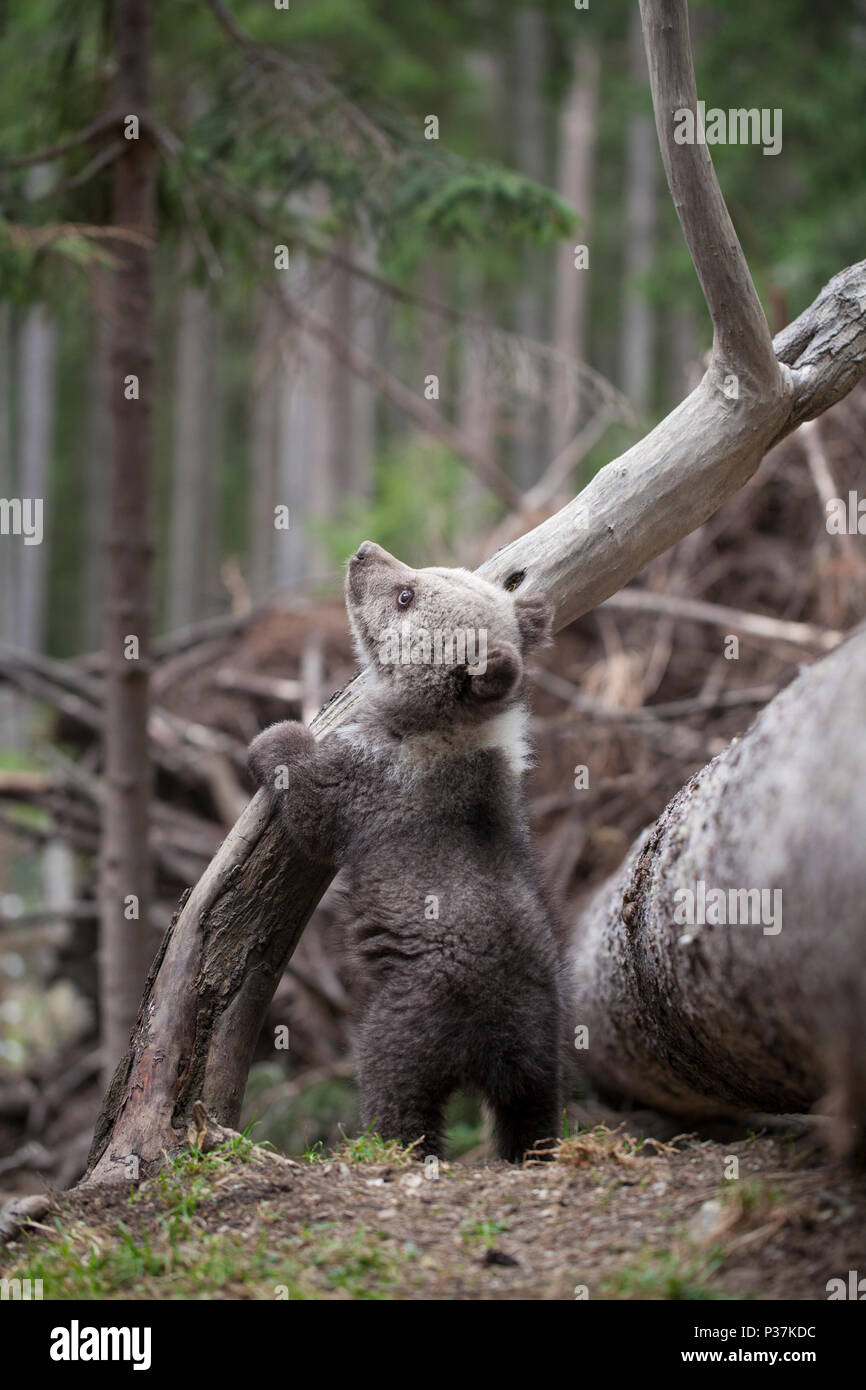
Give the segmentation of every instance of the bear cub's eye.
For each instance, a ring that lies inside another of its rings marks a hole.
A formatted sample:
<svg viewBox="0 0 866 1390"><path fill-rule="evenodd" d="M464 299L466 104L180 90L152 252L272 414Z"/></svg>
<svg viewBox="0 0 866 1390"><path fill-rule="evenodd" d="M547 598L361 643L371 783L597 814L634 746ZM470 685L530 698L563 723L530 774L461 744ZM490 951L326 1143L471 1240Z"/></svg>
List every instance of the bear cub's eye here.
<svg viewBox="0 0 866 1390"><path fill-rule="evenodd" d="M397 595L397 602L398 606L405 608L409 606L413 600L414 596L414 591L409 588L405 588Z"/></svg>

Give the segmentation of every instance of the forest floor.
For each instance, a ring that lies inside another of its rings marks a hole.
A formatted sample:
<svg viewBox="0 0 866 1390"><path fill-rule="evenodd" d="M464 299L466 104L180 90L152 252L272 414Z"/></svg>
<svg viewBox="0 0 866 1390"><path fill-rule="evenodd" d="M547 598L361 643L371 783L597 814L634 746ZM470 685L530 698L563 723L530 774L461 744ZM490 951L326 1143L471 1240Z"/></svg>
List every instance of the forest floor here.
<svg viewBox="0 0 866 1390"><path fill-rule="evenodd" d="M395 1300L752 1299L826 1300L828 1280L866 1269L866 1177L829 1164L811 1140L761 1133L722 1143L690 1136L664 1144L600 1126L562 1141L552 1162L439 1164L438 1174L377 1139L352 1140L330 1158L287 1160L240 1137L220 1151L183 1153L164 1171L132 1188L77 1189L58 1198L55 1209L3 1251L0 1272L5 1277L42 1278L45 1299L391 1299Z"/></svg>

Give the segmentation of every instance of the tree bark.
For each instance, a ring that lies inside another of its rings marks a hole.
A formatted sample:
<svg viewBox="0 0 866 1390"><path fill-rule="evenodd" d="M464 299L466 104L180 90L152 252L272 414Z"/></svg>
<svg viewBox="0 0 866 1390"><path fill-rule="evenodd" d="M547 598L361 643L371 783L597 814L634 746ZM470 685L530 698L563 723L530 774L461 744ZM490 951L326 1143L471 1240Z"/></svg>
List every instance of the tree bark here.
<svg viewBox="0 0 866 1390"><path fill-rule="evenodd" d="M103 1047L108 1061L127 1045L150 958L147 928L151 895L151 867L148 841L151 780L148 740L148 669L151 617L151 518L153 326L152 251L140 241L117 240L113 249L118 263L113 276L112 333L112 452L108 486L107 541L107 592L104 633L106 659L105 776L100 887L100 995ZM139 139L128 139L114 166L113 224L152 237L155 229L155 159L144 121L149 110L152 0L117 0L114 13L117 107L140 120ZM126 639L131 635L138 640L138 659L127 659ZM126 918L124 905L135 897L137 917ZM137 396L125 384L137 377Z"/></svg>
<svg viewBox="0 0 866 1390"><path fill-rule="evenodd" d="M836 1148L846 1153L862 1142L866 1120L866 860L862 850L862 828L866 823L866 627L803 673L763 710L751 728L689 782L637 842L616 874L598 892L577 921L570 949L571 1023L588 1027L588 1047L575 1054L584 1071L600 1084L659 1108L693 1116L754 1111L801 1112L817 1105L837 1118ZM765 899L760 925L739 906L715 913L729 922L683 921L689 893L700 897L699 884L725 893L761 888L780 897Z"/></svg>
<svg viewBox="0 0 866 1390"><path fill-rule="evenodd" d="M697 390L633 449L601 470L581 495L540 526L496 553L479 571L489 581L552 598L559 628L611 595L663 550L701 524L755 472L765 451L803 420L828 408L866 374L866 261L835 276L811 307L773 343L716 182L707 146L676 145L670 113L696 101L684 0L645 0L642 4L658 132L670 186L713 321L714 349L710 368ZM186 1117L199 1097L220 1124L236 1124L252 1052L266 1006L306 922L329 880L329 874L306 860L271 813L270 800L260 791L244 812L176 918L152 971L135 1031L103 1105L90 1157L90 1182L126 1179L131 1155L145 1168L184 1144ZM312 723L316 736L323 739L365 698L363 672ZM739 385L735 398L726 392L732 375Z"/></svg>

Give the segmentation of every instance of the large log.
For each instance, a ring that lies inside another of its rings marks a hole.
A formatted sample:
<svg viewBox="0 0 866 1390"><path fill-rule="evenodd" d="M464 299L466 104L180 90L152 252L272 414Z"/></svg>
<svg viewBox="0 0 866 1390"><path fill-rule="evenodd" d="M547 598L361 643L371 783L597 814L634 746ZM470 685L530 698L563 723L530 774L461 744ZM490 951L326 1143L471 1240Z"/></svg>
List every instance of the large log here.
<svg viewBox="0 0 866 1390"><path fill-rule="evenodd" d="M618 872L599 890L576 923L570 954L572 1026L588 1028L588 1046L574 1054L596 1083L657 1107L689 1116L749 1112L800 1112L816 1107L836 1118L833 1136L840 1153L862 1146L866 1113L866 627L835 651L804 671L762 711L752 726L688 783L635 844ZM745 915L744 889L779 893L763 900L761 923L712 921L712 917ZM710 921L684 922L685 909L715 888L725 893L724 911L701 913Z"/></svg>

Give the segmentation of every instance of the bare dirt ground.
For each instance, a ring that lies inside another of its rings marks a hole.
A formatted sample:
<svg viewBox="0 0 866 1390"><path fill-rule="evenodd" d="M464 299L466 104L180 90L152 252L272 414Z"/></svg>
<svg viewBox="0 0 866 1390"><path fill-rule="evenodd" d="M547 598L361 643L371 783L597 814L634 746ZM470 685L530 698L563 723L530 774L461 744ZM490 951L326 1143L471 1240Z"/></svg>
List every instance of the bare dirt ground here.
<svg viewBox="0 0 866 1390"><path fill-rule="evenodd" d="M557 1161L515 1167L500 1163L440 1165L438 1178L416 1162L361 1163L339 1156L325 1162L290 1161L249 1146L244 1154L194 1156L135 1189L76 1191L59 1199L58 1210L5 1250L3 1274L44 1278L45 1298L389 1299L404 1300L748 1299L827 1300L827 1281L866 1271L866 1178L826 1163L811 1141L759 1134L727 1144L691 1138L662 1146L599 1129L563 1142Z"/></svg>

